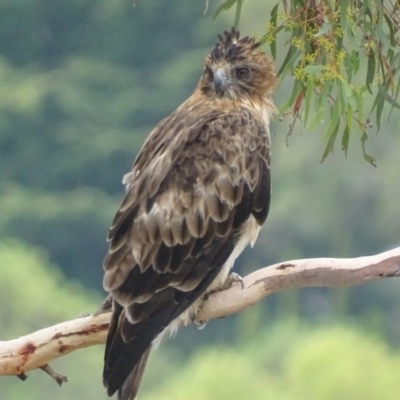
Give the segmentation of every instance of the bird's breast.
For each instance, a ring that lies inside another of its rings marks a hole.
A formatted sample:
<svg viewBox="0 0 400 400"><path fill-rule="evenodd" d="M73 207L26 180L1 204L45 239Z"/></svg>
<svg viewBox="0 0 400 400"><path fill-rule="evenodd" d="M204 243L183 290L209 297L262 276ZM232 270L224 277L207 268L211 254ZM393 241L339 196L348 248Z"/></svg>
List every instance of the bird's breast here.
<svg viewBox="0 0 400 400"><path fill-rule="evenodd" d="M197 313L203 301L204 297L211 291L216 290L222 286L226 280L233 266L235 261L249 244L253 247L258 236L260 227L255 218L251 215L243 224L237 238L236 244L233 251L226 262L224 264L220 272L202 296L198 299L186 310L168 325L168 326L154 341L152 346L156 347L159 345L165 336L172 336L176 334L177 330L181 327L189 325L193 322L193 318Z"/></svg>

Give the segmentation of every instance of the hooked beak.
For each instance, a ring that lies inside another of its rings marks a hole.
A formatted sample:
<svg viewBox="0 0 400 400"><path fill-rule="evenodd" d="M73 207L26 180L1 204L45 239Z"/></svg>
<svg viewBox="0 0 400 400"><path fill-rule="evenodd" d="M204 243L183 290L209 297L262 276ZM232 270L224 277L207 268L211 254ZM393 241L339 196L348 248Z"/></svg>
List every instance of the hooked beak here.
<svg viewBox="0 0 400 400"><path fill-rule="evenodd" d="M226 87L227 83L227 78L224 69L220 68L219 68L214 75L214 84L216 91L217 92L221 92Z"/></svg>

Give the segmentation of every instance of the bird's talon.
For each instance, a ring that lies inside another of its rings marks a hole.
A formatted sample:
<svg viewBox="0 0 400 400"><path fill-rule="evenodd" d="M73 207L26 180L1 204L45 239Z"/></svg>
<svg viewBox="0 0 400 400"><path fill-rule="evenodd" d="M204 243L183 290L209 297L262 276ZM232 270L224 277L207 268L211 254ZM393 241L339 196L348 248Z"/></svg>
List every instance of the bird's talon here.
<svg viewBox="0 0 400 400"><path fill-rule="evenodd" d="M240 283L243 290L244 288L244 281L242 277L238 274L234 272L232 272L227 278L223 285L221 286L220 290L226 290L230 288L236 283Z"/></svg>
<svg viewBox="0 0 400 400"><path fill-rule="evenodd" d="M194 320L193 323L196 329L200 330L204 329L207 324L209 320Z"/></svg>
<svg viewBox="0 0 400 400"><path fill-rule="evenodd" d="M196 318L196 314L192 313L190 316L190 318L196 329L200 330L204 329L204 328L207 324L209 320L197 320Z"/></svg>

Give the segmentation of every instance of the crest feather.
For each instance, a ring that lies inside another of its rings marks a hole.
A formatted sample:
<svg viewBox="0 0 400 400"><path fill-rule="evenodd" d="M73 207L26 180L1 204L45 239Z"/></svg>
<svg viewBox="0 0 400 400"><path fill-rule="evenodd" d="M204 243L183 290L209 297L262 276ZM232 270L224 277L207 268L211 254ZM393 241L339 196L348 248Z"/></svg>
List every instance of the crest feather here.
<svg viewBox="0 0 400 400"><path fill-rule="evenodd" d="M218 35L218 41L213 49L210 54L211 61L217 61L223 59L227 61L232 61L244 58L246 52L252 51L259 47L261 43L255 41L255 39L248 36L240 38L240 32L236 28L232 28L230 32L226 31L221 35Z"/></svg>

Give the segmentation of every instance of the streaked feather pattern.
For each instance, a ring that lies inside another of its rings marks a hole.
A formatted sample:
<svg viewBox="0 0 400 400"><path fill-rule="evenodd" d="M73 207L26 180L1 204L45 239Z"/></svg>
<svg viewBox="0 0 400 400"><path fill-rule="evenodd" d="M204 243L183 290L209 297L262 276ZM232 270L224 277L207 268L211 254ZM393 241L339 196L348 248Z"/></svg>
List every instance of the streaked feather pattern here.
<svg viewBox="0 0 400 400"><path fill-rule="evenodd" d="M127 191L109 231L110 249L104 261L104 286L113 296L113 315L106 344L104 373L103 377L109 396L119 390L119 400L135 399L152 343L166 332L184 324L190 310L195 310L198 299L212 286L225 279L234 261L249 241L254 242L261 224L266 220L270 198L270 144L268 124L274 109L269 94L275 84L273 67L268 58L258 50L253 39L246 38L240 39L237 30L223 35L209 59L231 63L248 59L264 68L271 82L258 94L249 92L243 99L209 96L201 80L194 94L173 113L159 123L146 140L130 172L123 178Z"/></svg>

